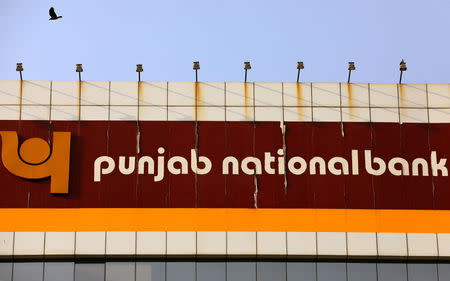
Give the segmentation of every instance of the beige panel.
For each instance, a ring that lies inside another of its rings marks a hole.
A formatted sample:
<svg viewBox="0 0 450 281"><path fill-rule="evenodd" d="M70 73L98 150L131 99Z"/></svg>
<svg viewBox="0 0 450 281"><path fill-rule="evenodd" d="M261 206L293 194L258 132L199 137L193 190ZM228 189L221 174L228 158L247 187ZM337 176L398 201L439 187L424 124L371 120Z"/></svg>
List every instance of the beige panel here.
<svg viewBox="0 0 450 281"><path fill-rule="evenodd" d="M407 257L407 246L406 233L378 233L377 236L378 255L382 257Z"/></svg>
<svg viewBox="0 0 450 281"><path fill-rule="evenodd" d="M138 107L136 106L110 106L109 111L110 109L110 120L128 120L130 121L137 120Z"/></svg>
<svg viewBox="0 0 450 281"><path fill-rule="evenodd" d="M340 88L339 83L312 83L312 98L314 106L340 106Z"/></svg>
<svg viewBox="0 0 450 281"><path fill-rule="evenodd" d="M0 80L0 105L16 105L20 104L20 81L16 80Z"/></svg>
<svg viewBox="0 0 450 281"><path fill-rule="evenodd" d="M21 119L24 120L49 120L50 116L50 106L36 105L24 105L23 107L22 105Z"/></svg>
<svg viewBox="0 0 450 281"><path fill-rule="evenodd" d="M287 254L291 256L308 256L312 257L317 255L317 249L316 232L287 232Z"/></svg>
<svg viewBox="0 0 450 281"><path fill-rule="evenodd" d="M377 248L376 233L347 233L348 255L351 256L356 257L373 256L377 256Z"/></svg>
<svg viewBox="0 0 450 281"><path fill-rule="evenodd" d="M255 107L255 120L258 121L276 121L278 122L283 120L283 114L282 107Z"/></svg>
<svg viewBox="0 0 450 281"><path fill-rule="evenodd" d="M226 82L226 103L227 107L230 106L254 106L254 101L253 96L254 88L253 83L233 82Z"/></svg>
<svg viewBox="0 0 450 281"><path fill-rule="evenodd" d="M52 106L55 105L79 105L79 94L78 90L79 86L79 82L71 81L52 81L52 91L51 102Z"/></svg>
<svg viewBox="0 0 450 281"><path fill-rule="evenodd" d="M121 105L136 106L138 103L138 82L123 82L111 81L110 98L110 105Z"/></svg>
<svg viewBox="0 0 450 281"><path fill-rule="evenodd" d="M276 82L260 82L255 84L255 106L282 106L283 93L282 90L282 83Z"/></svg>
<svg viewBox="0 0 450 281"><path fill-rule="evenodd" d="M319 256L347 256L346 232L317 232L317 252Z"/></svg>
<svg viewBox="0 0 450 281"><path fill-rule="evenodd" d="M50 105L50 81L23 81L22 100L22 105Z"/></svg>
<svg viewBox="0 0 450 281"><path fill-rule="evenodd" d="M168 107L168 120L171 121L195 121L195 107L181 107L171 106L173 107Z"/></svg>
<svg viewBox="0 0 450 281"><path fill-rule="evenodd" d="M81 120L108 120L109 118L109 110L108 106L82 106L81 109Z"/></svg>
<svg viewBox="0 0 450 281"><path fill-rule="evenodd" d="M387 122L398 123L399 121L399 112L398 108L371 108L371 121L374 122Z"/></svg>
<svg viewBox="0 0 450 281"><path fill-rule="evenodd" d="M355 107L369 107L369 85L365 83L341 83L341 100L342 106Z"/></svg>
<svg viewBox="0 0 450 281"><path fill-rule="evenodd" d="M216 232L206 232L200 231L202 232L197 232L197 255L226 255L226 240L227 242L226 232L214 231Z"/></svg>
<svg viewBox="0 0 450 281"><path fill-rule="evenodd" d="M308 122L312 121L312 108L310 107L285 107L283 108L284 114L284 121L291 121Z"/></svg>
<svg viewBox="0 0 450 281"><path fill-rule="evenodd" d="M110 231L106 233L106 255L134 255L136 250L136 232L132 231Z"/></svg>
<svg viewBox="0 0 450 281"><path fill-rule="evenodd" d="M197 112L196 117L197 115L197 120L202 121L225 121L225 108L216 106L212 107L208 106L200 106L196 108Z"/></svg>
<svg viewBox="0 0 450 281"><path fill-rule="evenodd" d="M168 106L195 106L195 83L191 82L169 82L168 87Z"/></svg>
<svg viewBox="0 0 450 281"><path fill-rule="evenodd" d="M167 106L167 82L141 82L141 86L139 96L139 105L152 105Z"/></svg>
<svg viewBox="0 0 450 281"><path fill-rule="evenodd" d="M75 251L76 255L105 255L106 251L106 232L76 232L76 247Z"/></svg>
<svg viewBox="0 0 450 281"><path fill-rule="evenodd" d="M439 233L437 234L438 244L438 249L439 257L449 258L450 256L450 234L448 233Z"/></svg>
<svg viewBox="0 0 450 281"><path fill-rule="evenodd" d="M429 106L432 107L445 107L450 108L450 84L428 84L427 86L428 90Z"/></svg>
<svg viewBox="0 0 450 281"><path fill-rule="evenodd" d="M75 251L75 232L47 232L45 236L45 255L74 255Z"/></svg>
<svg viewBox="0 0 450 281"><path fill-rule="evenodd" d="M184 255L191 256L196 254L196 232L190 231L168 231L167 234L167 255Z"/></svg>
<svg viewBox="0 0 450 281"><path fill-rule="evenodd" d="M167 119L167 107L165 106L140 106L139 109L139 120L146 121L166 121Z"/></svg>
<svg viewBox="0 0 450 281"><path fill-rule="evenodd" d="M337 122L341 121L341 117L340 108L338 107L316 107L314 108L313 109L313 121L324 122Z"/></svg>
<svg viewBox="0 0 450 281"><path fill-rule="evenodd" d="M227 255L237 255L252 256L256 255L256 232L227 232Z"/></svg>
<svg viewBox="0 0 450 281"><path fill-rule="evenodd" d="M0 232L0 256L12 256L13 254L14 234L13 232Z"/></svg>
<svg viewBox="0 0 450 281"><path fill-rule="evenodd" d="M427 108L427 93L425 84L399 84L399 93L400 107Z"/></svg>
<svg viewBox="0 0 450 281"><path fill-rule="evenodd" d="M284 106L311 106L311 83L283 83L283 92Z"/></svg>
<svg viewBox="0 0 450 281"><path fill-rule="evenodd" d="M344 108L346 107L342 108L342 120L345 122L370 122L370 112L369 108Z"/></svg>
<svg viewBox="0 0 450 281"><path fill-rule="evenodd" d="M226 121L253 121L254 119L254 108L252 107L226 107Z"/></svg>
<svg viewBox="0 0 450 281"><path fill-rule="evenodd" d="M400 117L401 123L428 123L428 110L426 109L405 108L404 108L400 108Z"/></svg>
<svg viewBox="0 0 450 281"><path fill-rule="evenodd" d="M20 110L18 105L0 105L0 120L19 120Z"/></svg>
<svg viewBox="0 0 450 281"><path fill-rule="evenodd" d="M437 247L437 238L435 233L407 233L408 255L410 257L433 257L438 256Z"/></svg>
<svg viewBox="0 0 450 281"><path fill-rule="evenodd" d="M268 256L274 255L278 256L282 255L286 255L287 250L286 241L286 232L257 232L257 255Z"/></svg>
<svg viewBox="0 0 450 281"><path fill-rule="evenodd" d="M450 123L450 109L446 108L445 109L441 108L437 109L429 109L430 121L430 123Z"/></svg>
<svg viewBox="0 0 450 281"><path fill-rule="evenodd" d="M137 232L137 242L136 240L137 246L137 255L141 255L162 256L166 255L166 232L162 231L145 231L143 232Z"/></svg>
<svg viewBox="0 0 450 281"><path fill-rule="evenodd" d="M199 93L197 93L197 99L198 105L205 106L224 106L225 102L225 82L200 82L199 85Z"/></svg>
<svg viewBox="0 0 450 281"><path fill-rule="evenodd" d="M370 97L371 107L398 107L398 95L397 84L370 84Z"/></svg>
<svg viewBox="0 0 450 281"><path fill-rule="evenodd" d="M45 236L44 232L16 232L14 239L14 255L19 256L33 256L31 255L40 256L44 256L44 236Z"/></svg>
<svg viewBox="0 0 450 281"><path fill-rule="evenodd" d="M106 81L82 81L81 94L81 105L109 105L109 98L110 100L109 92L110 82Z"/></svg>
<svg viewBox="0 0 450 281"><path fill-rule="evenodd" d="M77 106L52 106L51 109L51 120L79 120L79 107Z"/></svg>

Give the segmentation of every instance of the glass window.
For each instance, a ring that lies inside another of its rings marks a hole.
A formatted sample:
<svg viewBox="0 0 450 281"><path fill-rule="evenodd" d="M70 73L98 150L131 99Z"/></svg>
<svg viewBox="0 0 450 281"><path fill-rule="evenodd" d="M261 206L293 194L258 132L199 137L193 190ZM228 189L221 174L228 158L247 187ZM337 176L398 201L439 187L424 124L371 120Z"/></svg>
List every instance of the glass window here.
<svg viewBox="0 0 450 281"><path fill-rule="evenodd" d="M198 262L197 265L197 281L225 281L226 277L225 263L223 262Z"/></svg>
<svg viewBox="0 0 450 281"><path fill-rule="evenodd" d="M43 262L26 262L20 263L22 262L18 263L14 263L13 275L14 281L42 281L43 277Z"/></svg>
<svg viewBox="0 0 450 281"><path fill-rule="evenodd" d="M248 262L232 261L227 263L227 281L256 281L256 263L254 262Z"/></svg>
<svg viewBox="0 0 450 281"><path fill-rule="evenodd" d="M105 279L105 264L103 263L78 263L76 264L75 265L75 281L104 281Z"/></svg>
<svg viewBox="0 0 450 281"><path fill-rule="evenodd" d="M135 274L135 262L107 262L106 265L106 281L115 281L134 280Z"/></svg>
<svg viewBox="0 0 450 281"><path fill-rule="evenodd" d="M287 267L287 273L288 281L316 281L316 266L315 262L288 262Z"/></svg>
<svg viewBox="0 0 450 281"><path fill-rule="evenodd" d="M165 281L195 281L196 276L195 271L195 262L178 262L172 261L174 262L167 262L167 270L166 268L167 280Z"/></svg>
<svg viewBox="0 0 450 281"><path fill-rule="evenodd" d="M377 281L377 264L375 263L354 263L352 262L347 264L347 267L348 281L358 281L362 280L367 281Z"/></svg>
<svg viewBox="0 0 450 281"><path fill-rule="evenodd" d="M47 281L73 281L74 279L74 263L72 262L47 262L46 264L45 262L44 273L44 280Z"/></svg>
<svg viewBox="0 0 450 281"><path fill-rule="evenodd" d="M11 263L4 263L0 262L0 280L3 281L10 281L12 280L12 276L13 264Z"/></svg>
<svg viewBox="0 0 450 281"><path fill-rule="evenodd" d="M347 280L346 273L346 263L344 262L321 262L317 263L317 280L320 281L331 281L329 280L338 281L345 281Z"/></svg>
<svg viewBox="0 0 450 281"><path fill-rule="evenodd" d="M379 263L378 266L378 281L407 281L406 263Z"/></svg>
<svg viewBox="0 0 450 281"><path fill-rule="evenodd" d="M439 277L439 281L448 280L450 280L450 264L448 263L443 263L438 265Z"/></svg>
<svg viewBox="0 0 450 281"><path fill-rule="evenodd" d="M136 281L165 281L165 262L137 262L136 265Z"/></svg>
<svg viewBox="0 0 450 281"><path fill-rule="evenodd" d="M409 263L408 266L408 281L437 281L437 265L433 263Z"/></svg>
<svg viewBox="0 0 450 281"><path fill-rule="evenodd" d="M260 281L285 281L286 279L286 263L284 262L258 262L257 265L257 280Z"/></svg>

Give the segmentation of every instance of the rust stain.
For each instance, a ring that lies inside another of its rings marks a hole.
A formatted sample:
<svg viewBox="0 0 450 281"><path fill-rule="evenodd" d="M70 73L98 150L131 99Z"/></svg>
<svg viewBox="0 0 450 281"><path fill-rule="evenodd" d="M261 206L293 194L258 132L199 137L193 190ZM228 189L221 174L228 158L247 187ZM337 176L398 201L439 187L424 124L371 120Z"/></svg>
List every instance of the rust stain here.
<svg viewBox="0 0 450 281"><path fill-rule="evenodd" d="M143 100L143 95L142 82L140 81L138 81L138 106Z"/></svg>
<svg viewBox="0 0 450 281"><path fill-rule="evenodd" d="M399 84L399 88L400 102L400 106L402 106L404 102L404 89L403 84Z"/></svg>
<svg viewBox="0 0 450 281"><path fill-rule="evenodd" d="M349 115L349 117L352 121L353 119L353 92L352 85L351 83L347 83L348 97Z"/></svg>
<svg viewBox="0 0 450 281"><path fill-rule="evenodd" d="M195 82L195 120L199 120L198 119L200 116L200 112L199 105L200 105L202 100L201 97L201 91L200 84L199 82Z"/></svg>
<svg viewBox="0 0 450 281"><path fill-rule="evenodd" d="M81 120L81 92L82 82L80 81L78 81L78 120Z"/></svg>
<svg viewBox="0 0 450 281"><path fill-rule="evenodd" d="M19 97L19 120L21 120L22 110L22 100L23 84L23 80L20 80Z"/></svg>
<svg viewBox="0 0 450 281"><path fill-rule="evenodd" d="M298 108L297 106L298 115L298 119L299 121L302 120L302 114L303 108L301 107L302 105L302 95L301 86L299 82L296 83L297 102Z"/></svg>
<svg viewBox="0 0 450 281"><path fill-rule="evenodd" d="M248 98L249 100L248 93L248 87L247 82L244 82L244 97L245 113L245 118L248 119L249 119L249 114L248 109L249 103Z"/></svg>

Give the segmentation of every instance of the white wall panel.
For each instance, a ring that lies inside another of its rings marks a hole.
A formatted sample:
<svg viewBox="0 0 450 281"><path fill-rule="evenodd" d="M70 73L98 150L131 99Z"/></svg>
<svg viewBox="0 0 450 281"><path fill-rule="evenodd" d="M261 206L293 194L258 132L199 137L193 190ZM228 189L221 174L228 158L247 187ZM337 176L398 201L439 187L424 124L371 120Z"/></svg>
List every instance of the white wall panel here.
<svg viewBox="0 0 450 281"><path fill-rule="evenodd" d="M44 256L44 232L16 232L14 239L14 255L21 256L31 256L29 255Z"/></svg>
<svg viewBox="0 0 450 281"><path fill-rule="evenodd" d="M235 82L226 82L226 106L254 106L253 94L254 96L254 88L253 83Z"/></svg>
<svg viewBox="0 0 450 281"><path fill-rule="evenodd" d="M0 256L12 256L13 254L14 237L14 233L12 232L0 232Z"/></svg>
<svg viewBox="0 0 450 281"><path fill-rule="evenodd" d="M287 232L287 254L295 256L313 256L317 255L317 247L316 232Z"/></svg>
<svg viewBox="0 0 450 281"><path fill-rule="evenodd" d="M167 255L185 255L190 256L196 254L196 232L190 231L168 231L167 234Z"/></svg>
<svg viewBox="0 0 450 281"><path fill-rule="evenodd" d="M340 88L339 83L312 83L312 96L313 106L340 106Z"/></svg>
<svg viewBox="0 0 450 281"><path fill-rule="evenodd" d="M139 96L139 105L150 105L167 106L167 82L141 82L141 86Z"/></svg>
<svg viewBox="0 0 450 281"><path fill-rule="evenodd" d="M137 231L137 250L136 255L144 255L162 256L166 255L166 231Z"/></svg>
<svg viewBox="0 0 450 281"><path fill-rule="evenodd" d="M311 106L311 83L283 83L283 92L284 106Z"/></svg>
<svg viewBox="0 0 450 281"><path fill-rule="evenodd" d="M125 82L111 81L110 96L110 105L123 105L136 106L138 103L138 82Z"/></svg>
<svg viewBox="0 0 450 281"><path fill-rule="evenodd" d="M108 231L106 234L106 255L134 255L136 251L136 232L132 231Z"/></svg>
<svg viewBox="0 0 450 281"><path fill-rule="evenodd" d="M227 242L226 232L216 231L201 231L197 233L197 255L226 255L226 240Z"/></svg>
<svg viewBox="0 0 450 281"><path fill-rule="evenodd" d="M265 255L269 256L274 255L279 256L286 255L287 251L286 242L286 232L257 232L257 255Z"/></svg>
<svg viewBox="0 0 450 281"><path fill-rule="evenodd" d="M427 108L427 97L426 84L399 84L399 93L400 107Z"/></svg>
<svg viewBox="0 0 450 281"><path fill-rule="evenodd" d="M168 87L168 106L195 106L195 83L191 82L169 82Z"/></svg>
<svg viewBox="0 0 450 281"><path fill-rule="evenodd" d="M50 87L50 81L23 81L22 96L22 105L50 105L50 93L51 95Z"/></svg>
<svg viewBox="0 0 450 281"><path fill-rule="evenodd" d="M365 83L341 83L341 100L342 106L355 107L369 107L369 85Z"/></svg>
<svg viewBox="0 0 450 281"><path fill-rule="evenodd" d="M16 105L20 104L20 81L16 80L0 80L0 105Z"/></svg>
<svg viewBox="0 0 450 281"><path fill-rule="evenodd" d="M20 110L18 105L0 105L0 120L19 120Z"/></svg>
<svg viewBox="0 0 450 281"><path fill-rule="evenodd" d="M81 105L109 105L110 93L109 94L110 82L108 81L82 81L81 86Z"/></svg>
<svg viewBox="0 0 450 281"><path fill-rule="evenodd" d="M75 251L75 232L46 232L45 239L45 255L74 255Z"/></svg>
<svg viewBox="0 0 450 281"><path fill-rule="evenodd" d="M450 84L428 84L427 86L428 94L428 98L429 106L432 107L445 107L450 108Z"/></svg>
<svg viewBox="0 0 450 281"><path fill-rule="evenodd" d="M407 255L407 242L405 233L377 233L377 240L378 252L379 256L392 257L401 257L399 256L406 257Z"/></svg>
<svg viewBox="0 0 450 281"><path fill-rule="evenodd" d="M254 107L226 107L226 121L253 121L254 119Z"/></svg>
<svg viewBox="0 0 450 281"><path fill-rule="evenodd" d="M105 255L106 251L106 232L76 232L76 247L75 251L76 255Z"/></svg>
<svg viewBox="0 0 450 281"><path fill-rule="evenodd" d="M398 95L397 84L370 84L370 97L371 107L398 107Z"/></svg>
<svg viewBox="0 0 450 281"><path fill-rule="evenodd" d="M260 82L258 83L254 83L255 87L255 106L282 106L283 95L282 88L282 83L276 82Z"/></svg>
<svg viewBox="0 0 450 281"><path fill-rule="evenodd" d="M199 82L199 92L197 98L198 105L205 106L225 106L225 82Z"/></svg>
<svg viewBox="0 0 450 281"><path fill-rule="evenodd" d="M325 256L347 256L347 241L345 232L317 232L317 251L318 255Z"/></svg>
<svg viewBox="0 0 450 281"><path fill-rule="evenodd" d="M233 231L227 233L227 255L247 255L252 256L256 255L256 232L237 232Z"/></svg>
<svg viewBox="0 0 450 281"><path fill-rule="evenodd" d="M284 121L296 122L311 122L312 120L312 108L310 107L285 107L283 108L284 114Z"/></svg>
<svg viewBox="0 0 450 281"><path fill-rule="evenodd" d="M376 233L347 233L348 253L349 256L359 257L368 256L377 256L377 248Z"/></svg>
<svg viewBox="0 0 450 281"><path fill-rule="evenodd" d="M52 106L55 105L79 105L79 94L78 90L79 86L79 81L53 81L52 84L51 98L51 102Z"/></svg>

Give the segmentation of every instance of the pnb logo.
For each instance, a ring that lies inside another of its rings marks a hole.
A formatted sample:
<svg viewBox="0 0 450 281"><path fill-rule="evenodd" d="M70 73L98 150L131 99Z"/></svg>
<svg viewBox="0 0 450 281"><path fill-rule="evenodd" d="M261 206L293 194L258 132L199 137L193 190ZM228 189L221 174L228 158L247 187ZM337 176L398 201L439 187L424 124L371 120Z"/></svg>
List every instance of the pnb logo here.
<svg viewBox="0 0 450 281"><path fill-rule="evenodd" d="M23 142L19 150L18 134L13 131L0 131L0 135L2 140L1 156L4 167L11 173L19 177L27 179L41 179L51 177L50 193L68 193L70 154L70 142L71 132L53 132L53 144L51 148L45 140L38 138L30 138Z"/></svg>

